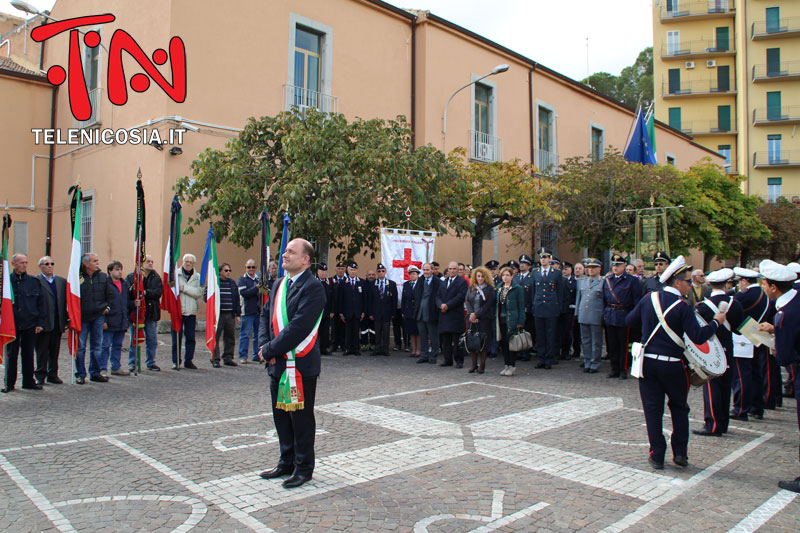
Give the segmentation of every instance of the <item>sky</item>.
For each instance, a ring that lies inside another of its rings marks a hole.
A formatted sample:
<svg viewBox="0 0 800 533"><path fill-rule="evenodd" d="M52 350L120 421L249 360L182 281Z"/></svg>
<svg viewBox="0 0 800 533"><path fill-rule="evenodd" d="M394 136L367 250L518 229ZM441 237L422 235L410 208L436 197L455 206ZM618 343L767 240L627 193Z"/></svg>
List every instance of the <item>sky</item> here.
<svg viewBox="0 0 800 533"><path fill-rule="evenodd" d="M388 0L391 4L404 8L427 10L441 17L466 28L574 79L581 80L591 73L602 71L618 75L622 69L634 62L640 51L652 44L652 0L503 0ZM8 0L0 0L0 11L21 16L25 14L12 8ZM50 9L55 0L27 0L38 9Z"/></svg>

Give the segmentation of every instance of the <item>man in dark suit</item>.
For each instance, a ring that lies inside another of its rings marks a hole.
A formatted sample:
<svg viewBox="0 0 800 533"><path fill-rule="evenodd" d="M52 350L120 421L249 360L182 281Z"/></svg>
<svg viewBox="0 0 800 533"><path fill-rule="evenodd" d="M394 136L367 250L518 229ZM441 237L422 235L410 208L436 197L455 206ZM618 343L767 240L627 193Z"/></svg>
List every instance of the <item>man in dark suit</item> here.
<svg viewBox="0 0 800 533"><path fill-rule="evenodd" d="M437 308L440 313L438 328L440 336L441 348L444 360L439 366L453 366L455 360L456 368L463 368L463 353L457 349L457 343L459 336L465 332L465 320L464 303L468 287L468 283L458 274L458 262L450 262L447 269L447 275L441 282L435 298Z"/></svg>
<svg viewBox="0 0 800 533"><path fill-rule="evenodd" d="M327 276L328 268L326 263L319 262L317 270L317 276L322 285L325 290L326 300L325 311L322 318L319 331L320 347L320 351L322 355L331 355L330 336L330 322L333 317L334 301L335 296L334 289L336 286Z"/></svg>
<svg viewBox="0 0 800 533"><path fill-rule="evenodd" d="M44 298L44 322L43 331L36 335L35 347L36 355L36 368L34 373L37 384L42 385L46 379L48 383L59 384L64 383L58 376L58 361L61 338L68 320L66 305L66 279L54 274L54 260L48 256L44 256L37 262L41 272L37 277L41 285Z"/></svg>
<svg viewBox="0 0 800 533"><path fill-rule="evenodd" d="M436 299L441 281L434 273L432 263L423 263L423 276L416 285L414 314L420 334L420 357L416 362L435 364L439 354L439 337L438 326L440 313L436 306Z"/></svg>
<svg viewBox="0 0 800 533"><path fill-rule="evenodd" d="M259 333L260 359L268 364L274 423L279 440L280 458L276 467L260 474L263 479L272 479L292 474L283 483L284 488L298 487L311 480L315 464L314 446L316 426L314 408L317 377L320 373L321 361L318 337L314 337L313 343L307 353L295 359L296 369L302 379L303 395L303 407L289 411L277 407L279 384L286 368L286 355L299 348L310 334L317 333L318 322L325 308L326 300L324 288L309 271L313 249L312 245L304 239L294 239L287 244L282 260L286 276L276 281L276 286L283 284L283 288L272 292L273 296L261 312ZM280 331L275 331L272 318L278 298L281 306L285 305L286 323ZM285 299L280 293L285 290Z"/></svg>
<svg viewBox="0 0 800 533"><path fill-rule="evenodd" d="M374 325L376 342L375 349L370 355L389 355L389 333L391 326L391 321L397 308L398 290L395 282L386 278L386 267L382 264L377 264L377 278L370 283L368 297L368 314Z"/></svg>
<svg viewBox="0 0 800 533"><path fill-rule="evenodd" d="M607 332L608 352L611 365L611 371L606 377L626 379L630 362L628 358L628 345L631 331L626 322L626 315L638 304L642 294L642 286L639 279L630 275L625 272L628 261L619 254L613 254L610 259L613 271L606 278L603 285L604 317Z"/></svg>
<svg viewBox="0 0 800 533"><path fill-rule="evenodd" d="M358 266L357 262L350 262L347 268L347 278L338 284L337 307L340 322L344 323L345 329L345 345L343 355L360 355L360 323L366 313L366 307L367 287L365 281L358 277Z"/></svg>
<svg viewBox="0 0 800 533"><path fill-rule="evenodd" d="M537 353L539 361L535 368L551 369L555 361L559 347L557 335L557 324L561 309L560 301L563 297L563 291L562 287L564 280L561 272L551 267L552 252L547 248L540 248L538 252L541 266L533 274L532 312L534 319L536 333Z"/></svg>

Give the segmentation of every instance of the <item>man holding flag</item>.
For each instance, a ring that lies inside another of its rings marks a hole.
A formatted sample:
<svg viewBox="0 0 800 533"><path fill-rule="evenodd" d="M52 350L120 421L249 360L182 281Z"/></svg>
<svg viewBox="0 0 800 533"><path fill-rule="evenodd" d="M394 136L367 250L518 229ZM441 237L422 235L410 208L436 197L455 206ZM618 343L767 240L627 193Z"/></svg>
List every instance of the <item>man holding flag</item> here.
<svg viewBox="0 0 800 533"><path fill-rule="evenodd" d="M288 243L282 256L282 265L286 275L275 282L269 303L262 312L259 333L260 359L268 364L273 417L280 445L280 457L277 466L260 474L263 479L270 479L290 475L283 483L284 488L298 487L311 480L315 464L314 447L316 424L314 414L316 384L321 365L320 349L317 335L326 301L325 290L309 271L313 249L312 245L304 239L294 239Z"/></svg>

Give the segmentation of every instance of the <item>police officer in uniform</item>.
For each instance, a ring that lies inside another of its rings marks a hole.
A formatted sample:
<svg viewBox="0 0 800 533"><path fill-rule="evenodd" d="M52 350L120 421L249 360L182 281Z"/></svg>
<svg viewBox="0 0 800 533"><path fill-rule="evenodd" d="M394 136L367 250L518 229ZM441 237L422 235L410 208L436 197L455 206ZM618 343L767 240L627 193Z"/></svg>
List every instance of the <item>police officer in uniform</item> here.
<svg viewBox="0 0 800 533"><path fill-rule="evenodd" d="M558 326L558 337L560 345L560 359L567 360L571 359L570 350L573 339L573 330L577 323L575 319L575 305L577 293L577 280L573 274L573 264L565 261L562 270L563 282L562 286L561 311ZM579 350L576 356L579 357Z"/></svg>
<svg viewBox="0 0 800 533"><path fill-rule="evenodd" d="M653 256L655 267L655 274L644 279L643 284L643 295L647 295L648 293L661 290L664 286L659 279L671 261L667 253L663 251L657 251Z"/></svg>
<svg viewBox="0 0 800 533"><path fill-rule="evenodd" d="M724 313L716 313L708 325L701 327L697 321L692 307L684 297L691 285L691 265L686 264L683 256L678 256L663 273L660 279L666 286L657 295L665 324L661 324L651 297L643 298L626 317L626 324L631 327L641 326L642 332L641 342L645 345L642 376L639 380L639 389L645 417L650 446L648 462L657 470L663 469L666 450L666 441L663 434L663 416L665 397L667 397L671 415L673 430L671 441L674 463L680 467L688 467L689 407L687 402L688 384L683 346L676 343L666 329L670 329L682 340L684 333L695 343L702 344L714 335L725 318Z"/></svg>
<svg viewBox="0 0 800 533"><path fill-rule="evenodd" d="M366 300L367 296L366 281L357 276L358 266L357 262L350 262L347 267L348 276L344 281L339 283L337 301L338 316L345 329L345 345L343 355L361 355L359 342L360 322L365 316L367 307Z"/></svg>
<svg viewBox="0 0 800 533"><path fill-rule="evenodd" d="M333 323L331 335L333 340L330 350L331 352L339 350L344 352L345 338L345 324L337 318L339 313L338 308L338 290L341 283L348 279L345 275L346 263L339 261L336 265L335 275L329 279L332 289L332 308L334 315L332 322Z"/></svg>
<svg viewBox="0 0 800 533"><path fill-rule="evenodd" d="M490 270L495 286L503 282L499 275L499 269L500 265L497 260L489 260L485 265L486 268Z"/></svg>
<svg viewBox="0 0 800 533"><path fill-rule="evenodd" d="M731 390L732 368L734 362L732 333L741 322L744 318L743 308L732 296L726 296L725 288L728 280L733 277L733 270L726 268L709 273L707 280L711 285L712 291L709 297L698 304L696 308L698 314L707 321L711 320L723 302L727 302L726 320L718 329L716 335L724 349L727 362L727 368L723 375L710 380L703 386L704 414L705 423L702 428L693 430L694 434L705 436L720 436L728 431Z"/></svg>
<svg viewBox="0 0 800 533"><path fill-rule="evenodd" d="M376 270L377 278L369 283L369 289L367 297L368 307L368 313L375 327L375 349L370 355L389 356L389 332L391 325L391 320L397 307L398 297L398 290L395 282L386 277L386 267L379 263Z"/></svg>
<svg viewBox="0 0 800 533"><path fill-rule="evenodd" d="M552 252L547 248L542 247L538 251L541 267L533 272L533 291L531 308L535 326L538 363L535 368L551 369L555 362L558 350L557 324L560 312L560 297L562 293L563 277L560 271L551 267Z"/></svg>
<svg viewBox="0 0 800 533"><path fill-rule="evenodd" d="M334 305L336 284L332 281L336 278L327 278L328 267L326 263L320 262L317 268L317 276L325 291L326 302L319 328L319 335L320 351L321 355L331 355L330 338L330 326L331 320L334 316Z"/></svg>
<svg viewBox="0 0 800 533"><path fill-rule="evenodd" d="M626 315L634 308L641 298L642 287L639 280L624 271L628 261L619 254L613 254L611 257L612 273L607 276L603 284L604 316L607 332L608 353L612 370L606 377L626 379L629 365L628 356L628 347L630 331L625 319Z"/></svg>
<svg viewBox="0 0 800 533"><path fill-rule="evenodd" d="M525 299L525 320L524 329L529 332L535 340L534 325L534 321L532 313L533 277L531 271L532 260L530 256L526 254L519 255L519 273L513 278L524 289ZM520 353L518 360L525 361L530 361L531 357L531 352L527 350Z"/></svg>

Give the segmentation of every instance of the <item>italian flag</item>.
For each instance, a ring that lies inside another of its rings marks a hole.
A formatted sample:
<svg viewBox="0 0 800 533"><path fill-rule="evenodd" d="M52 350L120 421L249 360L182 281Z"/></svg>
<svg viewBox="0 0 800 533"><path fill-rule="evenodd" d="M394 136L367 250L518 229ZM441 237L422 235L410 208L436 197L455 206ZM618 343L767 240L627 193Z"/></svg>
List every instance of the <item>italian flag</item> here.
<svg viewBox="0 0 800 533"><path fill-rule="evenodd" d="M13 304L14 300L13 289L10 282L9 266L7 257L8 241L8 229L10 226L10 217L6 214L3 218L2 239L2 278L0 281L2 288L0 297L2 297L0 304L0 362L3 362L3 357L2 346L15 340L15 325L13 313Z"/></svg>
<svg viewBox="0 0 800 533"><path fill-rule="evenodd" d="M215 237L212 226L210 227L207 239L202 268L201 273L201 285L207 276L206 295L206 346L213 353L216 342L216 332L220 314L219 283Z"/></svg>
<svg viewBox="0 0 800 533"><path fill-rule="evenodd" d="M77 187L73 196L73 204L75 213L73 221L73 231L70 261L66 287L66 303L69 320L70 333L68 340L70 354L74 357L76 353L78 334L81 330L81 302L80 291L81 243L80 223L81 219L80 209L82 193Z"/></svg>
<svg viewBox="0 0 800 533"><path fill-rule="evenodd" d="M181 207L176 195L173 200L170 230L168 238L163 266L163 296L161 302L161 309L169 311L171 319L171 329L176 332L180 331L182 323L182 313L180 297L180 279L178 262L180 257L180 239Z"/></svg>

